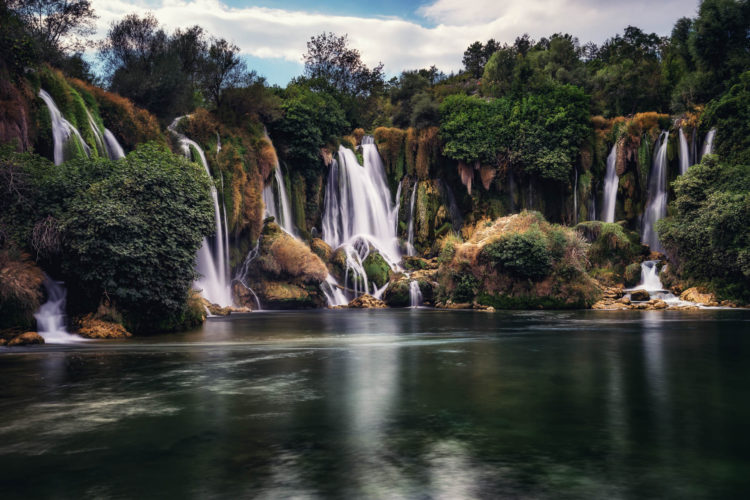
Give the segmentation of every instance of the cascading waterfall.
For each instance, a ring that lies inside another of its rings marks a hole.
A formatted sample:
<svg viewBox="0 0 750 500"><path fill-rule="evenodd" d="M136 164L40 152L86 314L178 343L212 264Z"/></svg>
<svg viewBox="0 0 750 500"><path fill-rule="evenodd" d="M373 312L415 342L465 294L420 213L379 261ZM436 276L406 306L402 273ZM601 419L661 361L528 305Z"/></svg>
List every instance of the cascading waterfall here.
<svg viewBox="0 0 750 500"><path fill-rule="evenodd" d="M655 227L656 222L666 216L667 202L667 158L668 132L661 133L655 147L652 168L650 174L647 204L643 215L642 238L642 242L648 245L652 250L663 251L656 232Z"/></svg>
<svg viewBox="0 0 750 500"><path fill-rule="evenodd" d="M76 140L86 154L90 157L90 148L83 139L78 129L65 119L51 96L44 90L40 89L38 96L45 102L49 111L53 135L54 151L54 164L59 166L62 162L71 157L65 149L71 139Z"/></svg>
<svg viewBox="0 0 750 500"><path fill-rule="evenodd" d="M229 306L233 304L230 281L228 251L228 235L226 223L226 213L222 214L220 207L217 189L212 181L211 192L214 208L216 233L212 242L206 237L198 253L197 269L201 276L194 285L201 290L203 297L213 303L223 306ZM212 176L203 150L198 144L177 131L176 126L185 117L177 117L167 129L179 140L183 154L194 161L197 159L204 168L208 176Z"/></svg>
<svg viewBox="0 0 750 500"><path fill-rule="evenodd" d="M92 130L97 146L97 151L101 154L106 154L107 157L112 160L117 160L122 158L125 156L124 151L112 132L106 128L100 129L90 112L88 109L86 111L90 129Z"/></svg>
<svg viewBox="0 0 750 500"><path fill-rule="evenodd" d="M658 267L657 265L658 261L654 260L646 261L641 264L641 281L636 287L636 289L642 289L651 292L659 292L664 291L664 287L660 280L658 273Z"/></svg>
<svg viewBox="0 0 750 500"><path fill-rule="evenodd" d="M277 163L274 169L274 178L263 188L263 199L266 209L267 215L272 216L283 230L298 239L299 236L293 222L291 206L280 165ZM278 191L278 196L275 195Z"/></svg>
<svg viewBox="0 0 750 500"><path fill-rule="evenodd" d="M256 303L256 311L262 310L262 306L258 297L254 291L247 283L247 278L250 263L258 256L260 247L261 237L259 237L254 247L249 251L235 277L234 280L239 283L251 293Z"/></svg>
<svg viewBox="0 0 750 500"><path fill-rule="evenodd" d="M614 222L615 216L615 210L616 198L619 182L619 178L616 171L617 149L617 143L612 148L607 160L607 165L604 183L603 210L603 220L610 223Z"/></svg>
<svg viewBox="0 0 750 500"><path fill-rule="evenodd" d="M716 128L711 128L707 134L705 139L701 155L701 160L705 155L709 154L713 154L713 144L715 136L717 131Z"/></svg>
<svg viewBox="0 0 750 500"><path fill-rule="evenodd" d="M343 247L347 257L345 290L355 295L371 291L362 263L372 250L377 250L392 269L399 269L398 263L401 258L396 231L399 204L393 201L387 185L384 166L372 137L367 136L361 141L364 165L360 165L353 151L341 146L338 153L338 160L331 163L325 195L325 205L322 221L323 240L335 249ZM379 290L372 284L372 292L377 298L385 288ZM395 199L400 200L401 183Z"/></svg>
<svg viewBox="0 0 750 500"><path fill-rule="evenodd" d="M84 340L78 336L71 334L67 331L65 317L66 290L62 282L53 281L49 276L45 274L44 286L47 293L47 300L34 315L37 322L37 332L44 338L46 343L65 343Z"/></svg>
<svg viewBox="0 0 750 500"><path fill-rule="evenodd" d="M415 205L418 182L415 180L411 195L410 202L410 207L408 223L407 240L407 253L410 257L415 255L414 240L414 217Z"/></svg>
<svg viewBox="0 0 750 500"><path fill-rule="evenodd" d="M690 165L690 155L687 142L686 137L682 128L679 128L679 141L680 145L679 150L679 161L680 175L684 175L687 171Z"/></svg>
<svg viewBox="0 0 750 500"><path fill-rule="evenodd" d="M409 282L410 292L410 307L416 308L422 305L423 301L423 296L417 280L413 280Z"/></svg>

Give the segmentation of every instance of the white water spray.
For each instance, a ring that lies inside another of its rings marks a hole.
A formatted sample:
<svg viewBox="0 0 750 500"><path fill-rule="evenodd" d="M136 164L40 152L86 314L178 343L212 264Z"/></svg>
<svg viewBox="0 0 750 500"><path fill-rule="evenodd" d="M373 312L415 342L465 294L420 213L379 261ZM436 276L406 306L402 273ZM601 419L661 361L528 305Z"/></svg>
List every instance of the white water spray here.
<svg viewBox="0 0 750 500"><path fill-rule="evenodd" d="M687 171L690 165L690 155L686 137L682 128L679 128L679 161L680 175L684 175Z"/></svg>
<svg viewBox="0 0 750 500"><path fill-rule="evenodd" d="M45 274L44 286L47 293L47 300L34 315L37 322L37 332L45 339L45 343L66 343L84 340L80 337L69 333L66 328L65 303L66 305L66 290L62 282L57 282L53 280Z"/></svg>
<svg viewBox="0 0 750 500"><path fill-rule="evenodd" d="M423 301L423 296L417 280L413 280L409 282L410 294L410 305L412 308L416 308L422 305Z"/></svg>
<svg viewBox="0 0 750 500"><path fill-rule="evenodd" d="M83 139L78 129L65 119L51 96L45 91L40 88L39 96L46 104L49 111L53 135L54 151L53 158L55 165L59 165L64 161L71 158L66 153L66 146L71 139L76 140L88 157L90 154L90 149Z"/></svg>
<svg viewBox="0 0 750 500"><path fill-rule="evenodd" d="M716 127L709 130L706 136L703 147L701 155L701 160L705 155L709 154L713 154L713 145L715 137L717 131Z"/></svg>
<svg viewBox="0 0 750 500"><path fill-rule="evenodd" d="M655 227L656 222L666 216L667 204L667 187L666 183L667 175L667 158L668 132L666 131L661 134L655 146L652 168L650 174L647 203L643 216L642 236L641 240L653 250L659 251L663 251L656 232Z"/></svg>
<svg viewBox="0 0 750 500"><path fill-rule="evenodd" d="M603 218L604 222L613 223L615 218L615 212L616 198L619 182L619 178L616 171L617 149L617 143L615 143L607 159L607 167L604 181L603 212Z"/></svg>

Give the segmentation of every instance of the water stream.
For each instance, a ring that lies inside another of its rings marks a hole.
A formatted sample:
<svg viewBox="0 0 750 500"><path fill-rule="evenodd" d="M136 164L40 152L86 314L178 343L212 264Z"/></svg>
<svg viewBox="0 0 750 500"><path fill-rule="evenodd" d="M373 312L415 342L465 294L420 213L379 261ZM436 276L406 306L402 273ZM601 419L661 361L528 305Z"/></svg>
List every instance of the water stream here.
<svg viewBox="0 0 750 500"><path fill-rule="evenodd" d="M614 144L607 158L607 164L604 182L604 187L602 217L604 222L612 223L615 219L615 213L616 199L619 183L619 178L616 171L617 153L617 143Z"/></svg>
<svg viewBox="0 0 750 500"><path fill-rule="evenodd" d="M667 160L668 132L664 131L660 135L655 145L653 161L649 179L648 198L643 216L642 235L641 239L643 243L648 245L652 250L659 251L663 251L662 247L655 229L656 222L666 216L667 204Z"/></svg>

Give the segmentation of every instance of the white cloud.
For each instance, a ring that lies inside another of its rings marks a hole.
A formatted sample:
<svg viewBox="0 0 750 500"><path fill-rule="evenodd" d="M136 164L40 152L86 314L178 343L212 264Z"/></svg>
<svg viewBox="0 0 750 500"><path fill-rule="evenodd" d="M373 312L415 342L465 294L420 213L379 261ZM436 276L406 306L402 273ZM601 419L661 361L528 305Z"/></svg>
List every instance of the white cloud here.
<svg viewBox="0 0 750 500"><path fill-rule="evenodd" d="M404 69L426 67L433 64L448 72L460 69L463 50L473 41L493 38L511 43L519 34L528 33L535 39L556 32L568 32L577 36L584 42L590 40L600 42L631 24L662 34L668 34L677 18L694 15L698 0L665 0L656 4L642 0L626 2L606 0L512 0L503 2L496 0L437 0L418 12L438 25L428 28L413 22L394 18L369 18L331 15L258 7L232 8L216 0L92 0L99 17L99 36L104 36L110 23L133 11L142 14L150 10L169 30L198 24L214 35L224 37L239 45L244 53L262 58L279 58L299 62L310 37L325 31L348 34L353 46L359 50L368 65L384 62L386 73L395 74Z"/></svg>

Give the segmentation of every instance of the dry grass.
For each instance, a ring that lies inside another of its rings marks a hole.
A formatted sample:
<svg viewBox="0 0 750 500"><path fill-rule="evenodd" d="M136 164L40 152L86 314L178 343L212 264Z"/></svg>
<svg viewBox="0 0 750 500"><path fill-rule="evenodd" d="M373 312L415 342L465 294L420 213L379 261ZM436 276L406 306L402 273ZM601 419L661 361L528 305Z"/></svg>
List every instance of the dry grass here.
<svg viewBox="0 0 750 500"><path fill-rule="evenodd" d="M267 138L262 138L258 140L256 148L258 153L258 165L260 172L260 174L265 183L278 164L278 160L277 153L272 143Z"/></svg>
<svg viewBox="0 0 750 500"><path fill-rule="evenodd" d="M216 134L219 129L219 123L209 111L203 108L198 108L180 125L184 127L184 134L200 144L204 145L215 142L216 138Z"/></svg>
<svg viewBox="0 0 750 500"><path fill-rule="evenodd" d="M416 160L418 144L417 136L417 132L415 128L409 128L406 130L405 147L405 159L407 174L412 175L415 171Z"/></svg>
<svg viewBox="0 0 750 500"><path fill-rule="evenodd" d="M38 308L42 299L42 287L44 280L44 275L41 269L33 262L28 254L12 255L8 250L0 250L0 303L5 302L15 303L26 311L31 314Z"/></svg>
<svg viewBox="0 0 750 500"><path fill-rule="evenodd" d="M386 165L387 170L390 174L393 172L403 152L405 138L407 133L403 129L385 127L377 127L374 132L374 137L380 153Z"/></svg>
<svg viewBox="0 0 750 500"><path fill-rule="evenodd" d="M429 127L419 132L417 153L415 167L417 176L422 180L427 180L429 177L430 165L435 163L440 151L440 145L438 133L439 131L438 127Z"/></svg>
<svg viewBox="0 0 750 500"><path fill-rule="evenodd" d="M328 272L326 267L322 260L316 255L303 243L297 240L285 233L281 233L273 242L269 250L271 255L277 264L280 271L293 277L301 278L305 281L316 281L321 282L326 279Z"/></svg>
<svg viewBox="0 0 750 500"><path fill-rule="evenodd" d="M363 128L357 128L352 132L352 136L355 138L356 142L355 144L357 145L361 144L361 141L365 134L365 132Z"/></svg>

